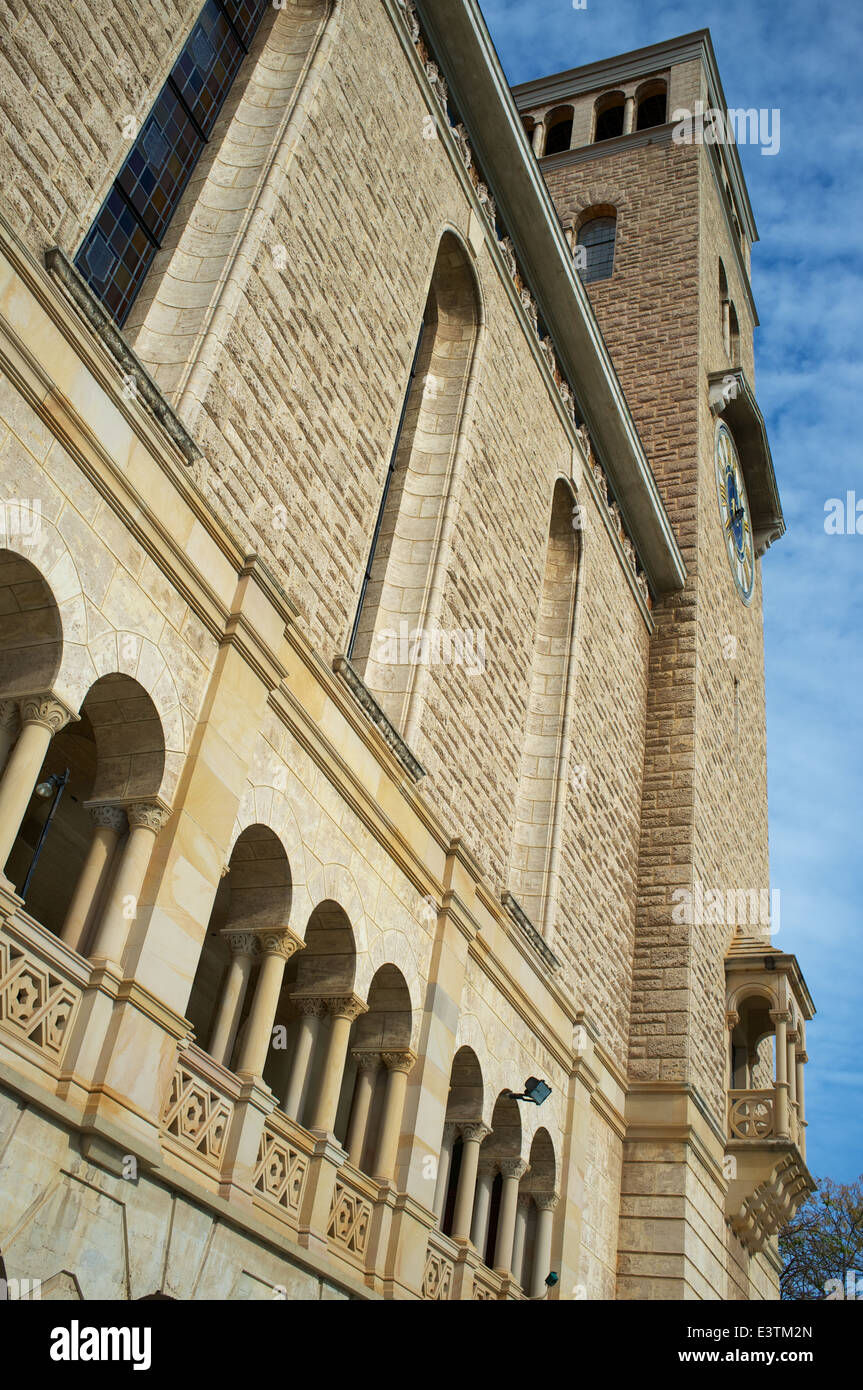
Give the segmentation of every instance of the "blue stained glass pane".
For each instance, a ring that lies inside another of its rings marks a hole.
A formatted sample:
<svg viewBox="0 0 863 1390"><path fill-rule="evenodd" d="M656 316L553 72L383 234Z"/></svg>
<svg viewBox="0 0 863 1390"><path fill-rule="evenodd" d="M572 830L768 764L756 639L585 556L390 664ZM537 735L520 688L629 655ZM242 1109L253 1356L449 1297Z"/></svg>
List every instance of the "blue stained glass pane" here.
<svg viewBox="0 0 863 1390"><path fill-rule="evenodd" d="M117 259L115 255L110 249L103 235L97 228L87 247L85 258L87 267L93 279L100 283L104 284Z"/></svg>

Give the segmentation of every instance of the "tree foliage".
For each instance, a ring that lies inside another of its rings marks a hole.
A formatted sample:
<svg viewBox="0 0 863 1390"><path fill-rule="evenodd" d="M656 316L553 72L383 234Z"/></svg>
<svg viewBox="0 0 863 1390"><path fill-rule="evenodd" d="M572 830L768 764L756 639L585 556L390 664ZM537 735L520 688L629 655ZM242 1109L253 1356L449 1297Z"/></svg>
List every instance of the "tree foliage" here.
<svg viewBox="0 0 863 1390"><path fill-rule="evenodd" d="M782 1299L808 1301L851 1296L863 1299L863 1174L860 1179L850 1184L837 1183L828 1178L819 1181L816 1192L800 1207L792 1221L780 1234L779 1246L784 1265L780 1282Z"/></svg>

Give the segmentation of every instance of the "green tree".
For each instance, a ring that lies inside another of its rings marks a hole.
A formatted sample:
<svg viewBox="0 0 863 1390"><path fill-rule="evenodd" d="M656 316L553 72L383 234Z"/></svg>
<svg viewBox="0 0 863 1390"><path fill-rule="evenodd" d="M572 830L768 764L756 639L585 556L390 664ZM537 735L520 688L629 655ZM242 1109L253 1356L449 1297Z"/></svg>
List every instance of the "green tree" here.
<svg viewBox="0 0 863 1390"><path fill-rule="evenodd" d="M828 1178L819 1181L816 1192L800 1207L792 1221L779 1235L779 1248L784 1263L780 1283L782 1299L809 1301L845 1297L849 1271L855 1276L857 1298L863 1298L863 1174L860 1179L850 1184L837 1183Z"/></svg>

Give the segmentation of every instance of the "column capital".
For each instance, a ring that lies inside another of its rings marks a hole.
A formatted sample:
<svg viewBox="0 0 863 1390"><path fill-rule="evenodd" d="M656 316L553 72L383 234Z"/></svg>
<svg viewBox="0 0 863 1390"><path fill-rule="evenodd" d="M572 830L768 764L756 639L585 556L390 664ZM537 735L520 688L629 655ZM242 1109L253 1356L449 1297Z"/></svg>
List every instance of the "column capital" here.
<svg viewBox="0 0 863 1390"><path fill-rule="evenodd" d="M390 1051L385 1050L380 1053L383 1062L389 1071L409 1073L412 1069L417 1059L415 1054L409 1049L399 1049Z"/></svg>
<svg viewBox="0 0 863 1390"><path fill-rule="evenodd" d="M305 944L289 927L271 929L255 930L251 933L256 936L261 954L265 956L281 956L287 961L299 950L304 948Z"/></svg>
<svg viewBox="0 0 863 1390"><path fill-rule="evenodd" d="M464 1142L476 1142L480 1144L492 1133L491 1128L482 1122L463 1122L458 1125Z"/></svg>
<svg viewBox="0 0 863 1390"><path fill-rule="evenodd" d="M79 719L63 703L49 692L23 696L19 702L22 724L38 724L50 730L52 736L57 734L68 722Z"/></svg>
<svg viewBox="0 0 863 1390"><path fill-rule="evenodd" d="M142 801L129 804L125 807L130 829L144 828L151 831L154 835L158 834L170 818L172 812L155 801Z"/></svg>
<svg viewBox="0 0 863 1390"><path fill-rule="evenodd" d="M808 1054L804 1049L798 1049L796 1053L796 1062L804 1064L809 1061Z"/></svg>
<svg viewBox="0 0 863 1390"><path fill-rule="evenodd" d="M520 1181L523 1176L529 1171L530 1167L528 1162L519 1158L503 1158L500 1165L502 1176L506 1179L514 1179Z"/></svg>
<svg viewBox="0 0 863 1390"><path fill-rule="evenodd" d="M299 994L292 994L290 998L292 1003L300 1015L312 1017L321 1017L325 1011L325 1002L324 997Z"/></svg>
<svg viewBox="0 0 863 1390"><path fill-rule="evenodd" d="M344 995L332 996L324 996L323 1001L326 1011L333 1017L344 1018L353 1022L360 1016L368 1011L368 1005L354 993L349 993Z"/></svg>
<svg viewBox="0 0 863 1390"><path fill-rule="evenodd" d="M533 1199L539 1211L549 1211L553 1212L557 1207L560 1199L557 1193L544 1194L540 1193L533 1193Z"/></svg>
<svg viewBox="0 0 863 1390"><path fill-rule="evenodd" d="M780 1010L770 1011L769 1016L772 1022L776 1025L781 1023L788 1024L792 1021L790 1011L786 1009L778 1009Z"/></svg>
<svg viewBox="0 0 863 1390"><path fill-rule="evenodd" d="M235 930L228 927L220 931L219 935L225 939L232 955L238 957L245 956L251 958L259 952L259 944L255 933L251 931Z"/></svg>
<svg viewBox="0 0 863 1390"><path fill-rule="evenodd" d="M118 835L122 834L127 824L127 817L123 808L115 805L95 803L86 807L95 828L109 829Z"/></svg>
<svg viewBox="0 0 863 1390"><path fill-rule="evenodd" d="M10 734L16 734L20 723L20 715L18 703L14 698L0 700L0 730Z"/></svg>
<svg viewBox="0 0 863 1390"><path fill-rule="evenodd" d="M524 1208L529 1207L534 1200L534 1194L527 1192L519 1192L517 1200L517 1206L520 1208Z"/></svg>
<svg viewBox="0 0 863 1390"><path fill-rule="evenodd" d="M351 1049L351 1056L356 1063L359 1071L364 1072L376 1072L380 1069L383 1059L380 1050L362 1049Z"/></svg>
<svg viewBox="0 0 863 1390"><path fill-rule="evenodd" d="M733 1030L739 1021L739 1013L735 1010L726 1010L726 1023L729 1030Z"/></svg>

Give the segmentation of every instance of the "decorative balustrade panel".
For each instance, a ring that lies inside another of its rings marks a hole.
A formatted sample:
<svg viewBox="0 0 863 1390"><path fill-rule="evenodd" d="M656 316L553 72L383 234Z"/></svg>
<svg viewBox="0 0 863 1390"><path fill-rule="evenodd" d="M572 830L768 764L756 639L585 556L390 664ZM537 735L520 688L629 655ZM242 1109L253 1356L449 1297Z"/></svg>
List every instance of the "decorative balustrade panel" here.
<svg viewBox="0 0 863 1390"><path fill-rule="evenodd" d="M501 1288L501 1279L491 1271L483 1267L474 1271L472 1298L475 1301L483 1301L498 1300Z"/></svg>
<svg viewBox="0 0 863 1390"><path fill-rule="evenodd" d="M775 1132L774 1096L772 1090L761 1091L729 1091L729 1124L731 1136L738 1139L749 1140L762 1139L772 1137Z"/></svg>
<svg viewBox="0 0 863 1390"><path fill-rule="evenodd" d="M327 1231L328 1241L339 1250L361 1260L365 1255L372 1215L372 1203L340 1177L335 1184Z"/></svg>
<svg viewBox="0 0 863 1390"><path fill-rule="evenodd" d="M422 1285L422 1298L431 1301L445 1301L450 1300L455 1270L454 1261L442 1249L436 1248L433 1236L430 1234Z"/></svg>
<svg viewBox="0 0 863 1390"><path fill-rule="evenodd" d="M25 945L5 934L0 939L0 1026L33 1045L55 1063L61 1062L65 1042L82 993L81 989L62 974L59 969Z"/></svg>
<svg viewBox="0 0 863 1390"><path fill-rule="evenodd" d="M199 1075L189 1054L185 1053L180 1059L175 1070L162 1122L167 1134L173 1136L181 1146L197 1154L209 1165L219 1169L225 1139L234 1108L233 1101L215 1088L212 1082Z"/></svg>
<svg viewBox="0 0 863 1390"><path fill-rule="evenodd" d="M267 1125L262 1134L254 1176L254 1188L291 1218L298 1218L308 1169L308 1157L292 1145L289 1140Z"/></svg>

